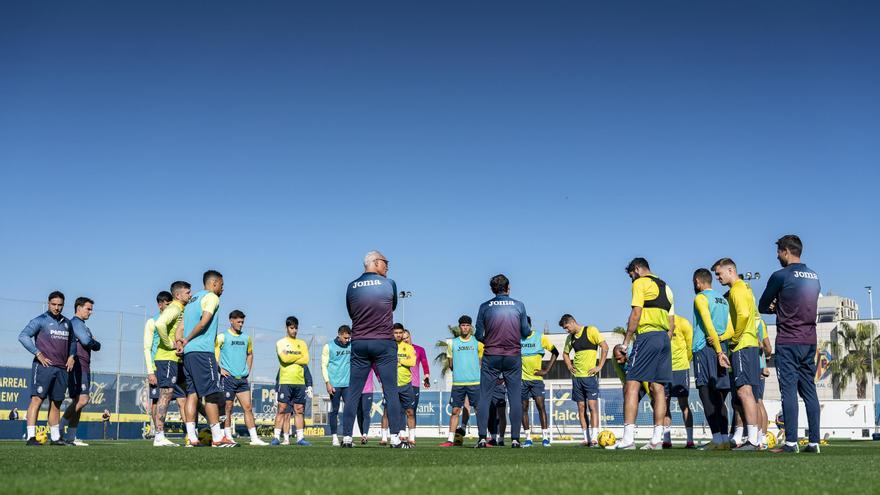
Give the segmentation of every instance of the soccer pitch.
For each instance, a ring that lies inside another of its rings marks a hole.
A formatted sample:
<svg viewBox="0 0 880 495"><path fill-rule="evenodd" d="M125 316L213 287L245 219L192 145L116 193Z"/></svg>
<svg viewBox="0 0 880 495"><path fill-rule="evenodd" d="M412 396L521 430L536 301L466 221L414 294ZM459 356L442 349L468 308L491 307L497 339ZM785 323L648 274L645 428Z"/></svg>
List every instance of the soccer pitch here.
<svg viewBox="0 0 880 495"><path fill-rule="evenodd" d="M25 447L22 442L0 442L0 457L6 461L0 479L0 493L32 493L52 486L74 493L200 493L207 490L223 493L346 493L362 495L370 493L402 493L423 495L431 493L648 493L652 494L689 493L877 493L880 486L880 444L873 442L835 442L823 448L821 455L784 455L765 452L699 452L680 448L659 452L597 450L562 444L518 450L507 447L482 450L434 447L441 439L422 439L415 450L399 450L380 447L376 444L344 450L331 447L328 440L319 439L313 447L247 447L233 449L199 448L154 448L147 442L93 442L91 447Z"/></svg>

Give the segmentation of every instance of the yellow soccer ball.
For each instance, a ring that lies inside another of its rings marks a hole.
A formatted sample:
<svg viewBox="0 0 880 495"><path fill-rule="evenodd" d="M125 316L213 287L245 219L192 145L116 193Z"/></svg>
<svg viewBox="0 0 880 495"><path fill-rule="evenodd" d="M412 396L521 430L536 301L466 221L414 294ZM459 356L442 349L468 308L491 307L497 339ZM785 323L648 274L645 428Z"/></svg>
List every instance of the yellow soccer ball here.
<svg viewBox="0 0 880 495"><path fill-rule="evenodd" d="M597 438L598 444L603 447L608 447L614 445L616 441L616 436L612 431L608 430L604 430L600 432Z"/></svg>
<svg viewBox="0 0 880 495"><path fill-rule="evenodd" d="M767 447L771 449L775 448L777 444L777 440L776 435L772 432L768 431L766 436L767 440Z"/></svg>
<svg viewBox="0 0 880 495"><path fill-rule="evenodd" d="M809 442L807 438L803 438L799 439L798 443L800 447L805 447L807 446Z"/></svg>
<svg viewBox="0 0 880 495"><path fill-rule="evenodd" d="M44 444L47 442L48 438L47 432L45 430L41 430L36 433L35 438L40 444Z"/></svg>

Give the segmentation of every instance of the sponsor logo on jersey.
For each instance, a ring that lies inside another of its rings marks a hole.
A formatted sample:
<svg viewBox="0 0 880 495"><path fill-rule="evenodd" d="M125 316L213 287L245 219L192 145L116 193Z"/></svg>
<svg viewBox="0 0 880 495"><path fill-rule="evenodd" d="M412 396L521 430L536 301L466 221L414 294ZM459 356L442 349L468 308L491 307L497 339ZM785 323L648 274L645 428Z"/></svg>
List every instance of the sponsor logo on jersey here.
<svg viewBox="0 0 880 495"><path fill-rule="evenodd" d="M514 306L516 302L512 301L509 301L502 300L498 301L490 301L489 305L492 306Z"/></svg>
<svg viewBox="0 0 880 495"><path fill-rule="evenodd" d="M379 280L365 280L363 281L357 281L352 284L352 288L354 289L369 286L380 286L384 284Z"/></svg>
<svg viewBox="0 0 880 495"><path fill-rule="evenodd" d="M798 271L794 271L794 277L797 278L801 278L818 280L818 278L817 274L810 272Z"/></svg>

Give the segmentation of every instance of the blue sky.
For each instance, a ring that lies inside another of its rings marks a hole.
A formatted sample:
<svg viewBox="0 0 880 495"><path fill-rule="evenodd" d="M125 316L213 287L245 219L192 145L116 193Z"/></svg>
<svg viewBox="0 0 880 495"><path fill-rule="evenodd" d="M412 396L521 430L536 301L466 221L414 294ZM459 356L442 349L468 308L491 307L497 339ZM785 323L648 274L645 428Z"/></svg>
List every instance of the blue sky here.
<svg viewBox="0 0 880 495"><path fill-rule="evenodd" d="M632 256L645 256L675 290L681 311L690 312L692 270L729 255L744 269L768 274L777 268L773 240L793 232L805 239L805 259L821 276L824 289L855 297L867 314L863 285L880 284L880 268L866 259L878 243L876 188L880 124L879 6L874 2L667 2L337 3L207 3L7 2L0 6L0 161L3 165L1 297L40 300L52 289L95 298L99 308L138 311L175 278L198 282L203 270L216 267L227 276L222 310L244 309L250 324L280 331L287 314L298 315L305 330L329 335L345 320L344 285L359 275L364 252L379 248L391 259L391 277L416 295L407 303L406 323L424 346L445 335L445 327L489 297L488 278L500 271L510 276L514 297L522 299L537 323L554 325L564 311L606 329L626 322L630 284L622 269ZM0 328L5 341L11 341L33 311L9 303ZM28 362L15 342L4 347L2 364ZM132 325L123 339L139 340L139 330ZM138 367L138 357L126 355L124 366Z"/></svg>

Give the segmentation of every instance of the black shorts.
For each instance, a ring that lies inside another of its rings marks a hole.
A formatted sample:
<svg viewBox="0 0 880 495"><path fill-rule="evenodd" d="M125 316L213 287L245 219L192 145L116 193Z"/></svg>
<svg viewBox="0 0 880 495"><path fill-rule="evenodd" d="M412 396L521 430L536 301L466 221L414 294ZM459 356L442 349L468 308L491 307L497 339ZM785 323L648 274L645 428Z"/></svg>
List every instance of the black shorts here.
<svg viewBox="0 0 880 495"><path fill-rule="evenodd" d="M234 400L237 394L250 391L250 385L247 377L239 378L230 376L228 377L221 377L221 382L224 394L226 400L230 401Z"/></svg>
<svg viewBox="0 0 880 495"><path fill-rule="evenodd" d="M185 381L186 385L185 390L187 394L191 394L195 393L198 397L204 397L223 392L220 383L219 365L213 352L190 352L184 354L183 358Z"/></svg>
<svg viewBox="0 0 880 495"><path fill-rule="evenodd" d="M80 395L89 393L91 381L90 371L88 367L82 367L78 360L75 364L73 369L69 372L68 383L68 394L71 399L76 399Z"/></svg>
<svg viewBox="0 0 880 495"><path fill-rule="evenodd" d="M31 396L37 396L43 399L48 398L53 401L63 401L68 388L68 371L64 368L53 366L43 366L39 361L34 360L32 367L32 371Z"/></svg>
<svg viewBox="0 0 880 495"><path fill-rule="evenodd" d="M480 392L480 385L453 385L451 390L450 405L454 408L460 408L464 406L465 397L467 399L470 406L475 408L478 407Z"/></svg>
<svg viewBox="0 0 880 495"><path fill-rule="evenodd" d="M401 406L401 410L405 411L409 409L413 409L414 399L414 392L413 388L411 384L405 384L407 385L398 386L397 389L398 399Z"/></svg>
<svg viewBox="0 0 880 495"><path fill-rule="evenodd" d="M531 398L544 398L545 385L543 380L523 380L522 385L521 400L525 401Z"/></svg>
<svg viewBox="0 0 880 495"><path fill-rule="evenodd" d="M760 376L759 347L747 347L731 353L730 358L733 371L732 377L735 388L739 388L746 385L750 385L754 388L760 385Z"/></svg>
<svg viewBox="0 0 880 495"><path fill-rule="evenodd" d="M672 381L671 347L668 334L664 331L650 331L638 334L629 358L626 376L626 381L634 381L654 383L668 383Z"/></svg>
<svg viewBox="0 0 880 495"><path fill-rule="evenodd" d="M672 382L665 384L665 390L667 397L689 397L689 382L690 384L689 370L674 370L672 373Z"/></svg>
<svg viewBox="0 0 880 495"><path fill-rule="evenodd" d="M181 362L165 360L158 360L154 362L156 367L155 376L156 374L158 388L169 388L173 389L173 399L184 398L186 394L183 388L184 382L184 374L183 365Z"/></svg>
<svg viewBox="0 0 880 495"><path fill-rule="evenodd" d="M306 405L306 386L304 385L280 384L282 385L278 385L277 394L277 400L279 404L296 405Z"/></svg>
<svg viewBox="0 0 880 495"><path fill-rule="evenodd" d="M582 402L598 400L599 396L599 384L597 376L590 376L588 377L572 377L572 400L575 402Z"/></svg>

